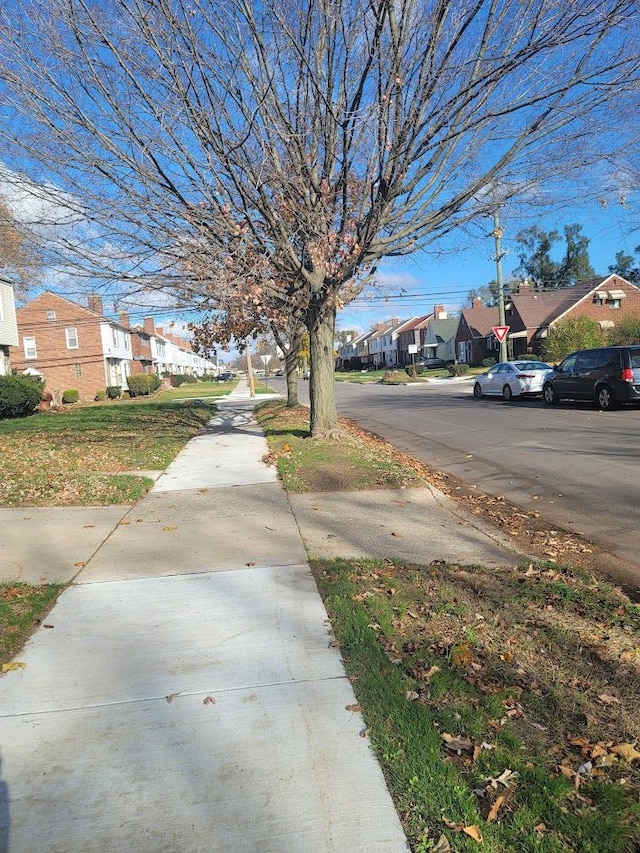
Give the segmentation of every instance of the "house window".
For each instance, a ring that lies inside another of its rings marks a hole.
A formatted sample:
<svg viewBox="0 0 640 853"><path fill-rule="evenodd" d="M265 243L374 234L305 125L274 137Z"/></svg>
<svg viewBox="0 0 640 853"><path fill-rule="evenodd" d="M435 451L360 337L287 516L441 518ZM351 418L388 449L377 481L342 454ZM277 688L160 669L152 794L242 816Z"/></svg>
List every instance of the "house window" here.
<svg viewBox="0 0 640 853"><path fill-rule="evenodd" d="M77 377L81 377L82 375L82 364L77 362L74 366L75 372L75 376Z"/></svg>
<svg viewBox="0 0 640 853"><path fill-rule="evenodd" d="M77 328L71 327L65 328L66 344L68 349L75 349L79 348L78 336L77 332Z"/></svg>
<svg viewBox="0 0 640 853"><path fill-rule="evenodd" d="M37 358L37 354L36 341L34 337L24 337L23 340L24 351L25 355L25 359L30 359L32 360Z"/></svg>
<svg viewBox="0 0 640 853"><path fill-rule="evenodd" d="M56 320L56 314L55 310L47 310L46 315L46 317L47 321L52 322Z"/></svg>
<svg viewBox="0 0 640 853"><path fill-rule="evenodd" d="M608 302L609 308L613 310L622 308L621 307L621 303L622 305L621 299L617 298L613 298L615 299L610 299Z"/></svg>
<svg viewBox="0 0 640 853"><path fill-rule="evenodd" d="M114 346L118 347L118 331L116 328L112 328L112 337Z"/></svg>

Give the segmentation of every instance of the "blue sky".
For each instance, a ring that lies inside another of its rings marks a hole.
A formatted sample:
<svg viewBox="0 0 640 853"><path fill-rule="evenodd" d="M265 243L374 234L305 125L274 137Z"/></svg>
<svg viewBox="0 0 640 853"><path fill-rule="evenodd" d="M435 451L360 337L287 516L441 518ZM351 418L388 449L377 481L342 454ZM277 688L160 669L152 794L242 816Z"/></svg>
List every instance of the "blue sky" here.
<svg viewBox="0 0 640 853"><path fill-rule="evenodd" d="M374 299L359 298L338 314L337 329L356 329L363 332L374 323L394 317L402 319L431 312L435 304L444 304L449 312L457 311L463 305L470 290L488 283L496 277L496 265L493 256L494 240L484 235L492 229L492 223L488 222L478 224L474 230L476 235L457 235L456 242L436 253L418 253L412 257L387 261L379 266L379 277L386 290L396 294L403 288L406 296L382 299L378 293ZM640 244L640 194L628 197L607 199L605 208L597 203L581 206L560 207L557 213L536 217L535 222L545 230L561 230L565 224L580 223L584 234L590 239L589 252L591 263L597 274L606 275L617 251L623 250L629 254ZM503 215L501 223L504 229L502 249L508 253L503 262L503 275L506 280L518 264L518 247L514 238L522 225L511 224ZM551 255L559 261L565 248L561 239Z"/></svg>

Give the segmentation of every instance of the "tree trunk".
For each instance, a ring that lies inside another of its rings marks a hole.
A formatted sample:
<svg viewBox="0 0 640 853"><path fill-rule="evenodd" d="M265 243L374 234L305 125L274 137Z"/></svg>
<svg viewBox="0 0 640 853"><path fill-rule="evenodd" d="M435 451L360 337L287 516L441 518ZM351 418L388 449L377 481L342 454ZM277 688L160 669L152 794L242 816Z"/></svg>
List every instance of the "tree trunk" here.
<svg viewBox="0 0 640 853"><path fill-rule="evenodd" d="M310 426L312 438L324 438L338 431L338 416L335 395L334 362L334 344L336 308L321 304L309 308L308 325L310 348Z"/></svg>
<svg viewBox="0 0 640 853"><path fill-rule="evenodd" d="M286 407L293 408L299 405L298 394L298 350L291 347L285 353L285 364L287 391L287 400Z"/></svg>

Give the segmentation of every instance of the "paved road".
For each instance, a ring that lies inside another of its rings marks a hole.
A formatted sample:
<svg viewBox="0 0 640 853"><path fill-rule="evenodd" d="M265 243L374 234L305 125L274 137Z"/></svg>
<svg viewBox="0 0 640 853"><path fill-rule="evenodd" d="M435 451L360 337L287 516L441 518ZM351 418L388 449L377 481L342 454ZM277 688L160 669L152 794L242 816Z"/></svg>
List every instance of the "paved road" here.
<svg viewBox="0 0 640 853"><path fill-rule="evenodd" d="M539 510L545 517L567 529L584 533L631 566L631 579L640 588L640 411L631 408L602 414L589 405L568 403L550 408L540 401L526 400L508 404L497 398L474 400L471 383L435 383L400 387L336 383L339 410L428 464L451 473L493 495L502 495L518 505ZM301 396L306 394L305 383L301 383Z"/></svg>

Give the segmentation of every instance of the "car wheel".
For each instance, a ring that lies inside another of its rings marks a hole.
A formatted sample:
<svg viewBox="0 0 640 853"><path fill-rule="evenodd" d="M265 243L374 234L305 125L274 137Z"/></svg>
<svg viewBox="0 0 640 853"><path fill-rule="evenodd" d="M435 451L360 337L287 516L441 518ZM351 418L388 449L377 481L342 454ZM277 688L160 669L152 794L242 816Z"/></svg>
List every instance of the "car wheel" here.
<svg viewBox="0 0 640 853"><path fill-rule="evenodd" d="M504 401L509 402L512 400L513 394L510 384L505 384L503 388L502 395Z"/></svg>
<svg viewBox="0 0 640 853"><path fill-rule="evenodd" d="M549 405L556 405L559 401L559 400L552 385L548 383L543 386L543 397L545 402Z"/></svg>
<svg viewBox="0 0 640 853"><path fill-rule="evenodd" d="M611 389L609 386L603 385L598 388L596 396L596 402L600 410L607 411L616 408L616 402Z"/></svg>
<svg viewBox="0 0 640 853"><path fill-rule="evenodd" d="M473 390L474 397L477 399L481 399L483 395L482 389L479 383L475 383Z"/></svg>

